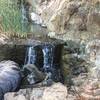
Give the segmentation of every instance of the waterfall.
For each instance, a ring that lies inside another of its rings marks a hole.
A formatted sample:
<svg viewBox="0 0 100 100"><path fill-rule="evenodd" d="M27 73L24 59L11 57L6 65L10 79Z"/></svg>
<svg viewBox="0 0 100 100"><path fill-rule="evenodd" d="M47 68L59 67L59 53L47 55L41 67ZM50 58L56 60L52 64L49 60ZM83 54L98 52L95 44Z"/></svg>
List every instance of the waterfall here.
<svg viewBox="0 0 100 100"><path fill-rule="evenodd" d="M61 58L60 60L61 56L60 58L61 52L58 51L61 51L61 48L58 48L59 46L55 44L50 43L52 44L46 43L48 44L43 45L42 51L43 51L44 58L43 69L46 74L47 74L48 78L53 80L54 81L62 81L62 78L60 70L60 62Z"/></svg>
<svg viewBox="0 0 100 100"><path fill-rule="evenodd" d="M26 53L25 64L35 64L36 62L36 51L34 46L28 46L27 49Z"/></svg>
<svg viewBox="0 0 100 100"><path fill-rule="evenodd" d="M23 1L21 4L21 16L22 14L21 18L22 30L24 32L29 32L30 30L29 15L29 9L28 8L24 3Z"/></svg>
<svg viewBox="0 0 100 100"><path fill-rule="evenodd" d="M51 45L44 45L42 49L44 58L44 62L43 65L44 63L43 68L44 72L48 74L49 75L48 78L51 78L52 77L53 65L53 57L54 53L53 55L53 49Z"/></svg>
<svg viewBox="0 0 100 100"><path fill-rule="evenodd" d="M52 79L54 81L59 81L61 80L60 65L60 53L62 52L58 52L62 50L60 49L62 48L57 48L60 47L60 46L57 47L57 44L56 47L54 43L54 45L49 43L45 43L43 44L34 46L28 46L27 49L26 53L25 64L31 64L36 65L37 68L47 75L47 79ZM29 77L32 77L32 74L30 74L29 76L28 74L27 81ZM41 55L43 55L43 58L42 59L44 60L39 60L41 59ZM42 67L40 70L39 68L42 66ZM41 52L38 50L41 49ZM35 80L35 76L34 79L32 80ZM40 62L42 61L42 63ZM59 57L56 57L57 56ZM35 84L35 81L34 82Z"/></svg>

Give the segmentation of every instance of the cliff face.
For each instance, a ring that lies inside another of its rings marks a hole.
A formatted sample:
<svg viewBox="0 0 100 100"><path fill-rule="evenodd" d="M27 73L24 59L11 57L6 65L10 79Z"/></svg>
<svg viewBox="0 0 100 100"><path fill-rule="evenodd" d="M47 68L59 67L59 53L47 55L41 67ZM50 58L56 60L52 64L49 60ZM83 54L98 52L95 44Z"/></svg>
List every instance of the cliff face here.
<svg viewBox="0 0 100 100"><path fill-rule="evenodd" d="M100 0L41 0L37 3L36 8L36 13L38 13L42 19L44 24L46 24L47 27L50 32L52 32L56 33L55 37L59 38L58 37L63 39L64 40L70 39L83 40L88 40L98 38L100 38ZM60 37L59 35L60 33Z"/></svg>

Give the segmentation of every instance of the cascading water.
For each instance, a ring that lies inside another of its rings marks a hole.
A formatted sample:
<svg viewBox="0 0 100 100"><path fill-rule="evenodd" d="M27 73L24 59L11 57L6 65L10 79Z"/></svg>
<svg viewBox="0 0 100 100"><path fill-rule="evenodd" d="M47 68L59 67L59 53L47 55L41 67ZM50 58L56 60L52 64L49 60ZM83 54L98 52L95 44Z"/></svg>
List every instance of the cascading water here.
<svg viewBox="0 0 100 100"><path fill-rule="evenodd" d="M36 51L34 46L28 46L27 49L26 53L25 64L35 64L36 62Z"/></svg>
<svg viewBox="0 0 100 100"><path fill-rule="evenodd" d="M28 6L24 4L24 1L22 1L21 4L21 13L22 17L21 18L22 30L24 32L30 32L30 28L29 17L29 11Z"/></svg>
<svg viewBox="0 0 100 100"><path fill-rule="evenodd" d="M33 32L31 33L38 35L36 34L44 35L42 34L47 34L48 32L48 30L45 25L45 28L43 24L42 26L39 24L37 24L41 22L42 24L41 19L39 16L40 15L35 14L37 15L32 19L36 21L36 24L34 21L33 22L31 17L32 11L35 9L31 6L33 5L29 5L31 4L29 3L25 0L22 0L20 3L21 17L22 31L23 32ZM33 0L33 4L36 2Z"/></svg>
<svg viewBox="0 0 100 100"><path fill-rule="evenodd" d="M47 79L52 79L54 81L61 81L60 65L60 64L59 60L54 60L56 59L60 59L60 55L59 57L60 54L62 52L57 52L60 51L61 51L61 49L59 50L59 47L57 51L56 47L54 43L54 45L51 43L45 42L47 43L40 44L42 45L28 46L27 48L25 61L25 65L27 64L31 64L36 65L36 67L40 70L47 75ZM43 56L43 57L41 61L39 59L37 58L41 57L42 54ZM40 51L37 50L41 49L41 54L37 56L37 53L38 55ZM31 72L32 73L31 71L30 75L29 74L28 77L29 78L29 76L31 77L32 77L32 76ZM56 52L60 53L59 54L56 55L55 51ZM43 68L39 69L40 67L41 65L42 67ZM57 56L58 56L58 58L54 57ZM42 61L44 63L40 63ZM39 60L38 62L37 60L38 60ZM27 79L28 81L29 79ZM30 81L29 83L31 83ZM38 48L40 49L37 49ZM34 82L35 84L35 81Z"/></svg>
<svg viewBox="0 0 100 100"><path fill-rule="evenodd" d="M54 56L54 47L50 44L45 44L44 46L43 44L42 52L43 50L44 61L43 66L43 70L47 75L48 79L54 79L55 78L54 71L55 70L53 62L54 62L54 58L53 60ZM56 74L57 74L57 73L56 72Z"/></svg>
<svg viewBox="0 0 100 100"><path fill-rule="evenodd" d="M49 72L51 72L52 66L52 64L51 64L53 60L52 57L53 56L52 53L53 49L48 45L43 46L43 50L42 48L44 59L44 63L43 67L44 71L48 73Z"/></svg>
<svg viewBox="0 0 100 100"><path fill-rule="evenodd" d="M36 66L40 65L36 63L38 63L37 60L37 52L39 52L37 48L37 46L28 46L27 48L25 62L24 67L24 71L26 75L25 75L27 78L28 83L30 84L34 84L43 80L44 78L44 74L43 73L39 71L38 67L36 67Z"/></svg>
<svg viewBox="0 0 100 100"><path fill-rule="evenodd" d="M43 67L43 71L47 74L47 78L50 79L52 79L54 81L62 81L62 78L60 70L60 61L59 60L61 60L60 57L61 59L60 55L61 53L60 51L59 54L57 54L59 50L59 49L59 47L57 51L56 47L57 49L57 45L52 43L46 43L48 44L44 44L42 48L44 59ZM58 56L58 62L57 59L57 58L54 56ZM60 50L61 51L61 48Z"/></svg>

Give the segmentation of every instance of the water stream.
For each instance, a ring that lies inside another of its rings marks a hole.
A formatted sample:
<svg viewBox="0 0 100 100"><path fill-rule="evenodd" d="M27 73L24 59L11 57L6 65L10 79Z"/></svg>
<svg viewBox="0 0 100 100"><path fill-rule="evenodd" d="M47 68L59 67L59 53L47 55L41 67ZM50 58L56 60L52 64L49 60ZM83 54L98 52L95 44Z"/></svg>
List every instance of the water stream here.
<svg viewBox="0 0 100 100"><path fill-rule="evenodd" d="M25 64L35 64L36 62L36 51L34 46L31 46L27 47L25 62Z"/></svg>
<svg viewBox="0 0 100 100"><path fill-rule="evenodd" d="M58 51L58 50L54 48L56 48L55 45L49 42L46 42L45 44L45 39L43 43L43 44L35 46L34 45L32 46L28 46L27 49L26 53L25 62L24 64L26 65L27 64L31 64L36 65L37 68L41 71L47 75L47 77L53 80L58 81L60 80L60 76L59 72L60 73L59 69L60 65L59 60L57 61L58 60L54 60L56 59L55 56L58 56L60 60L59 54L56 55L55 50ZM46 27L43 27L40 25L35 24L34 21L29 22L29 7L25 6L25 5L23 2L21 6L22 18L22 30L26 30L29 26L30 31L28 32L30 32L34 35L42 35L40 36L47 35L48 33L48 31ZM32 74L29 75L32 76Z"/></svg>
<svg viewBox="0 0 100 100"><path fill-rule="evenodd" d="M47 75L47 79L52 79L54 81L61 81L60 65L59 60L57 61L58 60L54 57L57 56L58 56L58 59L60 59L60 56L58 55L56 55L55 51L56 52L57 52L55 48L57 47L51 44L53 43L49 44L51 43L44 43L44 44L40 46L38 46L42 48L40 48L42 52L41 53L38 51L37 51L36 47L37 47L38 47L37 45L35 48L35 46L28 46L27 49L26 53L25 64L32 64L36 65L37 68ZM42 56L41 55L44 57L40 59L43 59L41 60L37 59ZM38 52L40 54L37 56Z"/></svg>
<svg viewBox="0 0 100 100"><path fill-rule="evenodd" d="M42 48L44 59L44 63L43 67L44 71L48 73L49 72L51 72L53 65L52 67L53 63L53 47L52 49L51 45L47 45L43 46L43 50Z"/></svg>

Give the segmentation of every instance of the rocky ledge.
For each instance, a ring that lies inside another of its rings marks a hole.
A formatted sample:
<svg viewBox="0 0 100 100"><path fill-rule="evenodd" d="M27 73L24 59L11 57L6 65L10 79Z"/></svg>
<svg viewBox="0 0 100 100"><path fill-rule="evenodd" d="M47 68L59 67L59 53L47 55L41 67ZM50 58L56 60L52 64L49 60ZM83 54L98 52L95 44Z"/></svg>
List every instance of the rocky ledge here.
<svg viewBox="0 0 100 100"><path fill-rule="evenodd" d="M50 33L51 36L53 32L54 33L53 37L60 38L64 40L75 40L75 41L80 39L80 41L83 40L85 42L91 39L98 38L100 38L100 0L33 0L36 1L36 2L34 6L36 7L35 10L35 11L39 16L42 20L42 23L46 25ZM30 0L26 0L28 1Z"/></svg>
<svg viewBox="0 0 100 100"><path fill-rule="evenodd" d="M17 92L13 93L15 92L11 93L9 93L5 94L5 99L3 100L67 100L68 93L67 92L67 87L60 83L54 83L52 86L48 87L33 88L22 89Z"/></svg>

